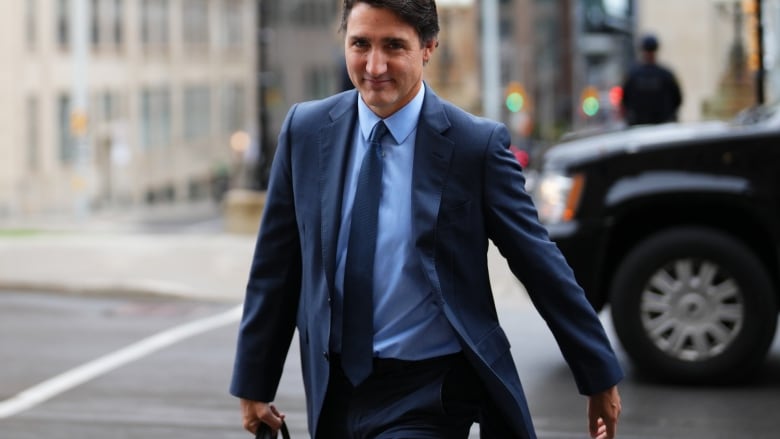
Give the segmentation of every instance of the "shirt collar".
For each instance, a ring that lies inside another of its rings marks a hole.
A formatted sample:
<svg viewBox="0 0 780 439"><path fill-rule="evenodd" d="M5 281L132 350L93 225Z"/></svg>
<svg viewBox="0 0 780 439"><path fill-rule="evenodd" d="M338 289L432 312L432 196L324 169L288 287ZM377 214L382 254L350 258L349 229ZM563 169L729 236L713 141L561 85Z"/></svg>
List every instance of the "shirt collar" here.
<svg viewBox="0 0 780 439"><path fill-rule="evenodd" d="M412 100L400 109L386 119L383 119L396 144L400 144L404 142L409 135L414 131L421 112L425 91L425 85L423 82L418 92ZM365 103L361 97L358 101L358 114L360 129L365 141L369 138L371 131L376 123L381 120Z"/></svg>

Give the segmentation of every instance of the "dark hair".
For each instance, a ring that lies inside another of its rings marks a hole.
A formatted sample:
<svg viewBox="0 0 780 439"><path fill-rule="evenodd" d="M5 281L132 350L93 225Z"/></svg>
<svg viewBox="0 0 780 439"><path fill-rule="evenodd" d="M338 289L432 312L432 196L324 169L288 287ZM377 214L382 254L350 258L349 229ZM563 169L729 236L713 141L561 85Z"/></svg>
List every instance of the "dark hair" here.
<svg viewBox="0 0 780 439"><path fill-rule="evenodd" d="M346 31L347 23L348 18L354 6L359 3L365 3L374 7L387 9L393 12L400 17L402 21L413 27L416 31L422 44L436 39L439 31L438 17L437 12L436 5L434 0L343 0L342 16L340 28L342 32Z"/></svg>

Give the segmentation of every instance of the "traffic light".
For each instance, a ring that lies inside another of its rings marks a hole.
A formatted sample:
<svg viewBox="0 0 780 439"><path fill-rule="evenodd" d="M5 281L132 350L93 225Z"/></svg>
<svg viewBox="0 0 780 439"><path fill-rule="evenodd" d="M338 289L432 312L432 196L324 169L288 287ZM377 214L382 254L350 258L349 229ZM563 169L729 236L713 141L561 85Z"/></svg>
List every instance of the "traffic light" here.
<svg viewBox="0 0 780 439"><path fill-rule="evenodd" d="M507 85L506 92L506 106L509 111L513 113L517 113L526 109L527 109L529 103L528 101L526 92L523 86L519 82L513 81Z"/></svg>
<svg viewBox="0 0 780 439"><path fill-rule="evenodd" d="M623 97L623 90L621 86L613 86L609 92L609 100L613 107L620 107Z"/></svg>
<svg viewBox="0 0 780 439"><path fill-rule="evenodd" d="M600 108L599 93L597 89L593 86L586 86L581 95L581 107L582 111L586 116L591 117L595 116L598 112Z"/></svg>

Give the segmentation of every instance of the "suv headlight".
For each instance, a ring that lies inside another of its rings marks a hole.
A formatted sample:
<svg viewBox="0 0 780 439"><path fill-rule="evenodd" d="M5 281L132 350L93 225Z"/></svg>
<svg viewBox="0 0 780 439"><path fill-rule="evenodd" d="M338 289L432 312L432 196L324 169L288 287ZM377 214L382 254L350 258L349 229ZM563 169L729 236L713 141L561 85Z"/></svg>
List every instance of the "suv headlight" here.
<svg viewBox="0 0 780 439"><path fill-rule="evenodd" d="M571 176L550 172L544 172L535 183L533 195L538 212L540 221L545 224L552 224L570 221L575 215L581 197L585 179L583 174L575 174Z"/></svg>

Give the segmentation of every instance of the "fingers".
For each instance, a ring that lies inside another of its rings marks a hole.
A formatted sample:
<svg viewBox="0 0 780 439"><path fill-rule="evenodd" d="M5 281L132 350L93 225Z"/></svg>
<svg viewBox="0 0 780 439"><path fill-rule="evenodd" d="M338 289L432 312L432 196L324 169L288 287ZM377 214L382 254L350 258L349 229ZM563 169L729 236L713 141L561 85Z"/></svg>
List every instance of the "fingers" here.
<svg viewBox="0 0 780 439"><path fill-rule="evenodd" d="M619 399L613 401L605 411L604 419L601 420L605 427L606 434L603 438L610 439L616 437L617 431L617 427L618 419L622 409Z"/></svg>
<svg viewBox="0 0 780 439"><path fill-rule="evenodd" d="M592 438L597 439L614 439L616 436L616 423L605 423L600 417L596 422L595 426L591 426L590 430L590 434Z"/></svg>
<svg viewBox="0 0 780 439"><path fill-rule="evenodd" d="M599 417L594 421L592 418L589 423L589 430L591 438L602 439L612 439L616 437L617 427L617 419L614 418L605 422L603 418Z"/></svg>
<svg viewBox="0 0 780 439"><path fill-rule="evenodd" d="M598 428L598 432L596 437L608 439L612 439L616 436L617 424L618 420L619 410L612 410L598 418L597 424Z"/></svg>
<svg viewBox="0 0 780 439"><path fill-rule="evenodd" d="M280 428L285 417L274 405L269 403L246 400L241 399L242 417L242 424L243 428L253 434L256 434L259 427L263 424L267 424L275 435Z"/></svg>
<svg viewBox="0 0 780 439"><path fill-rule="evenodd" d="M274 434L280 429L285 416L272 404L268 404L265 411L261 414L260 418L262 422L268 424L271 428L273 430Z"/></svg>
<svg viewBox="0 0 780 439"><path fill-rule="evenodd" d="M605 424L601 418L599 418L595 426L591 426L590 434L592 438L599 439L607 439L607 428Z"/></svg>
<svg viewBox="0 0 780 439"><path fill-rule="evenodd" d="M610 439L615 438L617 433L617 415L610 421L605 424L606 428L606 434L605 438Z"/></svg>
<svg viewBox="0 0 780 439"><path fill-rule="evenodd" d="M602 419L594 416L589 416L589 433L592 438L597 438L599 430L604 426Z"/></svg>
<svg viewBox="0 0 780 439"><path fill-rule="evenodd" d="M589 397L588 410L589 432L591 437L599 439L613 439L616 435L618 419L622 410L620 397L616 387L612 387L606 391Z"/></svg>
<svg viewBox="0 0 780 439"><path fill-rule="evenodd" d="M242 425L245 430L253 434L253 435L256 434L257 430L259 427L260 423L259 419L250 419L244 418Z"/></svg>

